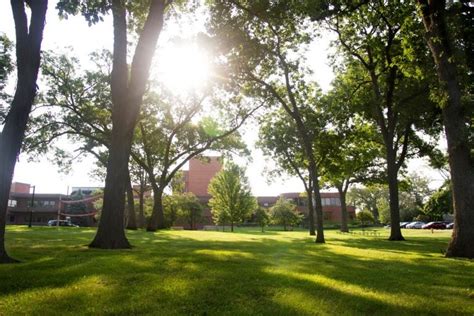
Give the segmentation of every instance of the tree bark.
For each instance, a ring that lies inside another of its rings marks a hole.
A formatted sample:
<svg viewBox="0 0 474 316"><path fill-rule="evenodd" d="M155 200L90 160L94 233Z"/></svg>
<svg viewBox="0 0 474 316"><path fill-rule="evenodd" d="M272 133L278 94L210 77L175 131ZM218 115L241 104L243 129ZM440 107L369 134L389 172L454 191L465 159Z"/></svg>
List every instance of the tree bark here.
<svg viewBox="0 0 474 316"><path fill-rule="evenodd" d="M338 186L337 188L340 196L341 206L341 226L340 231L343 232L349 232L348 225L348 215L346 199L346 192L343 188Z"/></svg>
<svg viewBox="0 0 474 316"><path fill-rule="evenodd" d="M144 198L146 187L147 187L146 182L146 176L145 172L141 172L140 175L140 181L139 202L139 207L138 224L139 228L144 228L146 224L146 221L144 211Z"/></svg>
<svg viewBox="0 0 474 316"><path fill-rule="evenodd" d="M48 2L45 0L29 1L28 4L31 10L31 21L29 27L27 20L28 18L25 9L26 1L12 0L11 5L15 24L16 36L17 80L17 84L15 94L9 111L4 123L4 127L0 136L0 253L0 263L7 263L18 262L14 259L9 257L5 247L5 235L6 215L11 183L17 158L20 152L29 116L36 93L36 84L40 62L41 45L43 37L43 33Z"/></svg>
<svg viewBox="0 0 474 316"><path fill-rule="evenodd" d="M312 141L302 119L297 106L293 106L294 112L291 112L292 116L295 120L299 134L303 144L305 152L309 161L308 171L314 194L315 200L316 228L316 243L325 243L323 223L323 215L321 198L319 180L319 175L317 167L316 161L313 150Z"/></svg>
<svg viewBox="0 0 474 316"><path fill-rule="evenodd" d="M164 214L163 209L163 189L156 184L156 182L152 182L153 196L154 203L153 208L152 214L147 226L147 231L153 232L161 229L165 228Z"/></svg>
<svg viewBox="0 0 474 316"><path fill-rule="evenodd" d="M140 190L139 197L139 210L138 221L138 225L140 228L144 228L145 226L146 218L145 220L144 207L144 193L141 188Z"/></svg>
<svg viewBox="0 0 474 316"><path fill-rule="evenodd" d="M400 222L399 203L398 180L398 172L396 164L396 153L392 150L390 150L391 146L387 146L387 174L389 190L389 197L390 219L391 219L390 226L390 233L389 240L394 241L400 241L405 240L401 233Z"/></svg>
<svg viewBox="0 0 474 316"><path fill-rule="evenodd" d="M318 177L316 175L316 181L317 182L313 183L313 188L315 197L315 201L316 225L316 233L317 233L315 242L318 243L325 243L324 231L323 224L323 216L322 203L320 189Z"/></svg>
<svg viewBox="0 0 474 316"><path fill-rule="evenodd" d="M445 20L446 6L446 1L420 1L422 18L426 31L426 39L436 65L438 77L441 87L447 93L447 102L442 109L445 132L447 140L453 197L455 222L451 240L446 253L446 257L459 257L474 258L474 161L470 154L469 138L468 119L465 114L462 102L462 93L458 77L453 50L453 40L449 38L449 31Z"/></svg>
<svg viewBox="0 0 474 316"><path fill-rule="evenodd" d="M126 228L130 230L136 230L137 228L136 214L135 211L134 194L132 185L130 177L130 175L128 175L127 184L127 199L128 219L126 227Z"/></svg>
<svg viewBox="0 0 474 316"><path fill-rule="evenodd" d="M312 186L310 186L306 191L308 198L307 197L308 203L308 213L309 229L309 233L311 236L315 236L316 234L315 230L314 215L314 210L313 197Z"/></svg>
<svg viewBox="0 0 474 316"><path fill-rule="evenodd" d="M112 120L113 124L107 168L102 215L96 235L90 246L95 248L114 249L131 248L125 235L123 219L124 212L125 186L128 170L128 163L132 144L133 134L149 75L149 70L156 46L157 41L163 25L163 18L165 5L164 0L152 0L150 4L149 13L138 41L131 67L130 74L127 63L127 29L126 10L122 1L114 0L112 4L114 35L113 67L111 84L113 108L112 113Z"/></svg>
<svg viewBox="0 0 474 316"><path fill-rule="evenodd" d="M231 221L231 232L234 232L234 223L235 222Z"/></svg>

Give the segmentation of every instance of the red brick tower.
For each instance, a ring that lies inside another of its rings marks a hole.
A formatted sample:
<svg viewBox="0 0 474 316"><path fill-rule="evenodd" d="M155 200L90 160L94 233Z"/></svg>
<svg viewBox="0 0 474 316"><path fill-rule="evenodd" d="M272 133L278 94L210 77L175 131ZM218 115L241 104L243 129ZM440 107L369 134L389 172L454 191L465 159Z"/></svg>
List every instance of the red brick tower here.
<svg viewBox="0 0 474 316"><path fill-rule="evenodd" d="M185 192L190 192L199 197L208 197L209 195L207 191L210 180L214 177L216 173L220 171L222 167L221 158L219 157L206 157L202 160L194 158L189 161L189 171L185 173Z"/></svg>

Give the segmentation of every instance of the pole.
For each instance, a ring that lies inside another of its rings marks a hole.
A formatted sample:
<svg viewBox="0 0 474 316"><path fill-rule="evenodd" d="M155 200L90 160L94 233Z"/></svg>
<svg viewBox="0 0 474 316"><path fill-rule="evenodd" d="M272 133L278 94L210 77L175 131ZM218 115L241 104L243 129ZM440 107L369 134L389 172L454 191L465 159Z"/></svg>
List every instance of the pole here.
<svg viewBox="0 0 474 316"><path fill-rule="evenodd" d="M58 210L57 217L57 221L56 225L59 229L60 214L61 208L61 194L59 194Z"/></svg>
<svg viewBox="0 0 474 316"><path fill-rule="evenodd" d="M29 224L28 227L31 228L32 226L32 220L33 210L35 194L35 185L31 186L33 187L33 192L31 201L30 210Z"/></svg>

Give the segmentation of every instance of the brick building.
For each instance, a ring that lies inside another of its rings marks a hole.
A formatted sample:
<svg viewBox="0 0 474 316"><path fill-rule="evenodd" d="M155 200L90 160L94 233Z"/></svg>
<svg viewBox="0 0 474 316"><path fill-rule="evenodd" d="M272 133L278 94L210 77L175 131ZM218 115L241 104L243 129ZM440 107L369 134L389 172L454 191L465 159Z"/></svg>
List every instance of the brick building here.
<svg viewBox="0 0 474 316"><path fill-rule="evenodd" d="M63 220L68 219L74 224L81 226L93 226L96 222L93 216L81 216L84 214L94 210L92 202L79 203L69 204L78 198L74 196L60 194L40 193L33 192L32 188L29 184L14 182L11 186L7 210L7 224L20 225L29 225L30 219L33 226L46 226L50 220Z"/></svg>
<svg viewBox="0 0 474 316"><path fill-rule="evenodd" d="M49 220L53 220L58 218L58 212L63 214L65 205L60 204L60 199L68 199L67 195L57 194L42 194L38 193L34 194L29 192L33 189L29 184L13 182L11 187L7 210L7 224L28 225L31 217L31 221L32 225L47 225ZM64 216L59 215L62 220Z"/></svg>
<svg viewBox="0 0 474 316"><path fill-rule="evenodd" d="M211 197L207 190L211 180L222 168L222 162L220 157L210 156L200 159L194 158L189 161L189 169L183 172L184 174L184 192L192 193L199 199L202 204L206 206L203 213L203 217L200 223L197 224L197 228L201 228L205 225L213 225L212 215L209 208L207 205ZM187 227L187 223L179 223L186 227Z"/></svg>
<svg viewBox="0 0 474 316"><path fill-rule="evenodd" d="M220 171L222 167L222 163L219 157L207 157L203 160L195 159L190 160L189 165L189 170L184 171L185 192L190 192L197 196L202 203L207 206L208 201L211 197L207 191L209 183L216 173ZM341 203L338 193L321 192L323 208L324 220L327 222L337 223L341 221ZM299 193L285 193L281 194L284 198L292 200L297 207L299 212L305 215L308 215L307 203L307 199ZM275 204L280 196L261 196L256 198L260 206L268 208ZM209 208L206 206L203 216L202 224L200 226L213 224L212 215ZM350 220L355 218L355 207L347 205Z"/></svg>
<svg viewBox="0 0 474 316"><path fill-rule="evenodd" d="M324 220L326 222L338 223L342 220L341 203L339 193L335 192L321 192L321 196ZM306 215L308 214L307 203L307 197L299 193L284 193L280 195L292 201L297 206L298 212ZM355 207L351 205L347 205L347 208L349 220L355 219Z"/></svg>

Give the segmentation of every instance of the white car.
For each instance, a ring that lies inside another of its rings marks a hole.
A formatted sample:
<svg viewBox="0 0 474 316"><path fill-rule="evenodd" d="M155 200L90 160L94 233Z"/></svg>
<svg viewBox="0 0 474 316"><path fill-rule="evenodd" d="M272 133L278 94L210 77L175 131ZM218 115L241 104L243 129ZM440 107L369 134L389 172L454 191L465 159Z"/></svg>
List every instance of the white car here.
<svg viewBox="0 0 474 316"><path fill-rule="evenodd" d="M416 221L406 225L406 228L411 229L421 229L423 225L427 224L424 222Z"/></svg>

